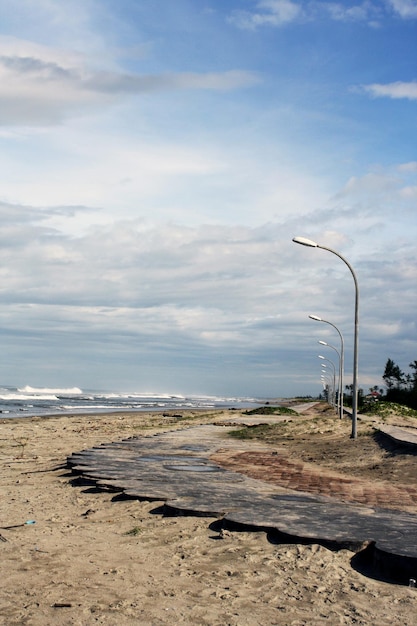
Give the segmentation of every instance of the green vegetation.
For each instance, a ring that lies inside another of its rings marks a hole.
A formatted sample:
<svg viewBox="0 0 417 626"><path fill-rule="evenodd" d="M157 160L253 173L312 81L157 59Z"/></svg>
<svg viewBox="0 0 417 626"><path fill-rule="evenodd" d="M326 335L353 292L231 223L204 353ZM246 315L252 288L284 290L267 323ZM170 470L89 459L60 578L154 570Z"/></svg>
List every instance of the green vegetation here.
<svg viewBox="0 0 417 626"><path fill-rule="evenodd" d="M272 415L270 414L277 415L294 415L294 416L298 415L296 411L287 407L282 407L264 406L249 410L244 412L245 415Z"/></svg>
<svg viewBox="0 0 417 626"><path fill-rule="evenodd" d="M142 533L142 529L138 526L136 526L124 533L127 536L137 536Z"/></svg>
<svg viewBox="0 0 417 626"><path fill-rule="evenodd" d="M231 437L242 440L251 439L259 439L264 440L268 439L277 435L277 424L265 425L267 424L261 424L254 426L246 427L238 430L232 431L228 433Z"/></svg>
<svg viewBox="0 0 417 626"><path fill-rule="evenodd" d="M258 440L270 444L275 444L293 440L296 438L307 438L310 442L312 437L318 436L322 437L326 433L333 433L336 425L339 426L339 421L336 419L332 408L332 415L330 418L326 412L315 418L308 417L306 420L300 416L295 420L290 419L284 422L269 424L260 424L252 426L247 426L238 430L229 431L228 436L242 440Z"/></svg>
<svg viewBox="0 0 417 626"><path fill-rule="evenodd" d="M386 390L380 388L376 385L369 389L369 395L364 395L363 389L358 389L358 406L361 413L366 413L377 414L381 416L393 414L410 416L415 417L414 411L409 412L407 408L417 410L417 359L410 363L411 373L405 373L392 359L388 358L382 377ZM344 402L345 406L352 406L352 401L353 385L345 385Z"/></svg>
<svg viewBox="0 0 417 626"><path fill-rule="evenodd" d="M156 413L146 417L148 418L132 427L138 431L153 430L158 427L164 427L174 425L191 423L195 421L196 422L210 421L219 416L222 415L222 410L215 410L206 413L197 411L193 412L193 411L186 410L182 413L166 412L162 414ZM131 428L130 424L127 428Z"/></svg>
<svg viewBox="0 0 417 626"><path fill-rule="evenodd" d="M384 372L382 377L387 390L385 397L387 401L403 404L417 410L417 359L410 363L411 373L404 373L396 363L392 359L388 359L386 363Z"/></svg>
<svg viewBox="0 0 417 626"><path fill-rule="evenodd" d="M370 414L378 416L383 418L388 417L392 415L396 415L404 417L413 417L417 418L417 410L416 410L404 405L392 402L383 401L379 401L373 403L368 406L366 410L366 414Z"/></svg>

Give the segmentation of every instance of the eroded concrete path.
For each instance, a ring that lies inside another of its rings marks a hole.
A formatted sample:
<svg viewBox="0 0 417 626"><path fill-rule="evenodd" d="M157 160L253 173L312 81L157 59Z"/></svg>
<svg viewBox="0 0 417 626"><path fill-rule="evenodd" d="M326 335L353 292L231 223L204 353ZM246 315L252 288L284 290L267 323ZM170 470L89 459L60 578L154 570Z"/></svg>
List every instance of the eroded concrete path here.
<svg viewBox="0 0 417 626"><path fill-rule="evenodd" d="M147 437L134 438L115 443L107 444L71 455L67 461L73 471L95 481L97 485L121 491L131 497L164 502L166 508L179 513L220 517L228 522L272 530L296 538L334 544L357 551L366 543L373 542L378 559L389 569L393 566L404 584L417 573L417 515L378 506L365 497L361 504L343 500L335 488L337 479L329 480L325 489L317 493L306 480L295 485L290 479L296 474L302 477L306 468L286 466L286 471L281 473L282 480L272 483L262 479L262 474L256 479L234 469L225 469L220 457L253 453L274 454L279 465L280 454L253 442L248 443L224 438L224 428L218 425L201 425ZM317 471L317 480L322 472Z"/></svg>

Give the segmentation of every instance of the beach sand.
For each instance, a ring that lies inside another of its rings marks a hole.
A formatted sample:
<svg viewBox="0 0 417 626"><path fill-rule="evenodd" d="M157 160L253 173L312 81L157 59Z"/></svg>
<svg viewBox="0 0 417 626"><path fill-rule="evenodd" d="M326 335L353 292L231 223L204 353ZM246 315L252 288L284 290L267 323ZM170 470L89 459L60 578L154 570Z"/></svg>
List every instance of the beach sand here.
<svg viewBox="0 0 417 626"><path fill-rule="evenodd" d="M351 564L353 553L348 550L333 551L319 545L275 544L269 542L265 533L220 531L214 518L194 517L164 517L159 510L163 503L124 499L113 492L101 491L70 474L65 460L72 453L103 443L180 427L180 422L152 414L134 413L43 418L4 419L0 421L1 502L0 517L0 624L6 626L25 625L36 626L143 625L181 624L219 626L353 624L411 626L417 624L417 590L372 579L356 571ZM197 414L196 421L211 422L214 416ZM214 419L222 418L218 410ZM223 417L231 417L225 410Z"/></svg>

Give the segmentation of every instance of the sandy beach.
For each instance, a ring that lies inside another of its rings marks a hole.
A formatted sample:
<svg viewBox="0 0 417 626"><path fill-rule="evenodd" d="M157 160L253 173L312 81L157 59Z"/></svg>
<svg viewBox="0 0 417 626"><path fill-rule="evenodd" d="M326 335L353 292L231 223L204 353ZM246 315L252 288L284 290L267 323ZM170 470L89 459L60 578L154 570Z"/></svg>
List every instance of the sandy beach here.
<svg viewBox="0 0 417 626"><path fill-rule="evenodd" d="M183 426L182 422L155 414L126 413L122 414L64 416L48 418L4 419L0 421L0 458L2 471L0 523L1 579L0 604L0 624L6 626L29 625L87 626L97 624L117 626L175 624L221 626L345 624L414 626L417 622L417 590L369 578L352 568L351 560L354 554L348 550L333 551L317 544L305 545L271 543L264 532L236 532L220 530L215 518L186 516L165 518L161 513L161 503L126 499L110 491L103 491L71 474L66 466L66 460L73 452L134 436L146 436ZM194 423L211 423L216 420L230 418L230 412L195 413ZM300 444L295 437L293 446L287 441L289 458L297 455ZM335 428L348 431L349 425L336 420ZM401 476L397 472L396 481L401 485ZM339 462L333 449L334 463Z"/></svg>

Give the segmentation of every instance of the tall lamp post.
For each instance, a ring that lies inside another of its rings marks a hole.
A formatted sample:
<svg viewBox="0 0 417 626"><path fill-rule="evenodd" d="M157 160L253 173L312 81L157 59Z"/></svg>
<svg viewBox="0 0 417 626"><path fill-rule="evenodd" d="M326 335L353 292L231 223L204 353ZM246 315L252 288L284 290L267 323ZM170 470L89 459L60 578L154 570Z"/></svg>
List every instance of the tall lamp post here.
<svg viewBox="0 0 417 626"><path fill-rule="evenodd" d="M330 393L331 383L330 378L326 377L322 374L321 376L321 380L323 387L323 388L326 392L327 396L327 400L329 403Z"/></svg>
<svg viewBox="0 0 417 626"><path fill-rule="evenodd" d="M355 289L354 327L354 343L353 366L353 378L352 401L352 425L351 438L357 438L357 416L358 394L358 331L359 291L357 279L354 270L350 264L341 254L334 250L324 246L304 237L294 237L292 241L299 244L310 247L323 249L332 253L339 257L348 267L352 275L354 281Z"/></svg>
<svg viewBox="0 0 417 626"><path fill-rule="evenodd" d="M343 388L344 366L344 341L343 336L338 327L331 322L320 317L315 315L309 315L309 318L313 320L329 324L331 326L338 332L340 338L341 344L340 356L339 363L339 372L340 394L340 400L339 404L340 416L341 420L343 417Z"/></svg>
<svg viewBox="0 0 417 626"><path fill-rule="evenodd" d="M339 365L338 388L337 411L340 417L342 416L341 411L341 397L342 393L341 374L341 355L337 348L326 342L319 339L318 343L324 346L332 348L337 354L338 356Z"/></svg>
<svg viewBox="0 0 417 626"><path fill-rule="evenodd" d="M334 383L334 377L330 378L330 376L324 379L328 381L329 388L330 388L332 393L328 392L328 403L332 405L334 408L335 404L334 399L335 398ZM328 370L323 369L321 374L326 374Z"/></svg>
<svg viewBox="0 0 417 626"><path fill-rule="evenodd" d="M328 362L331 365L333 377L333 395L332 393L333 400L333 406L335 406L335 402L336 382L336 369L334 364L331 360L326 358L322 355L318 355L318 358ZM326 373L327 367L326 363L322 363L322 367L325 368L323 373Z"/></svg>

